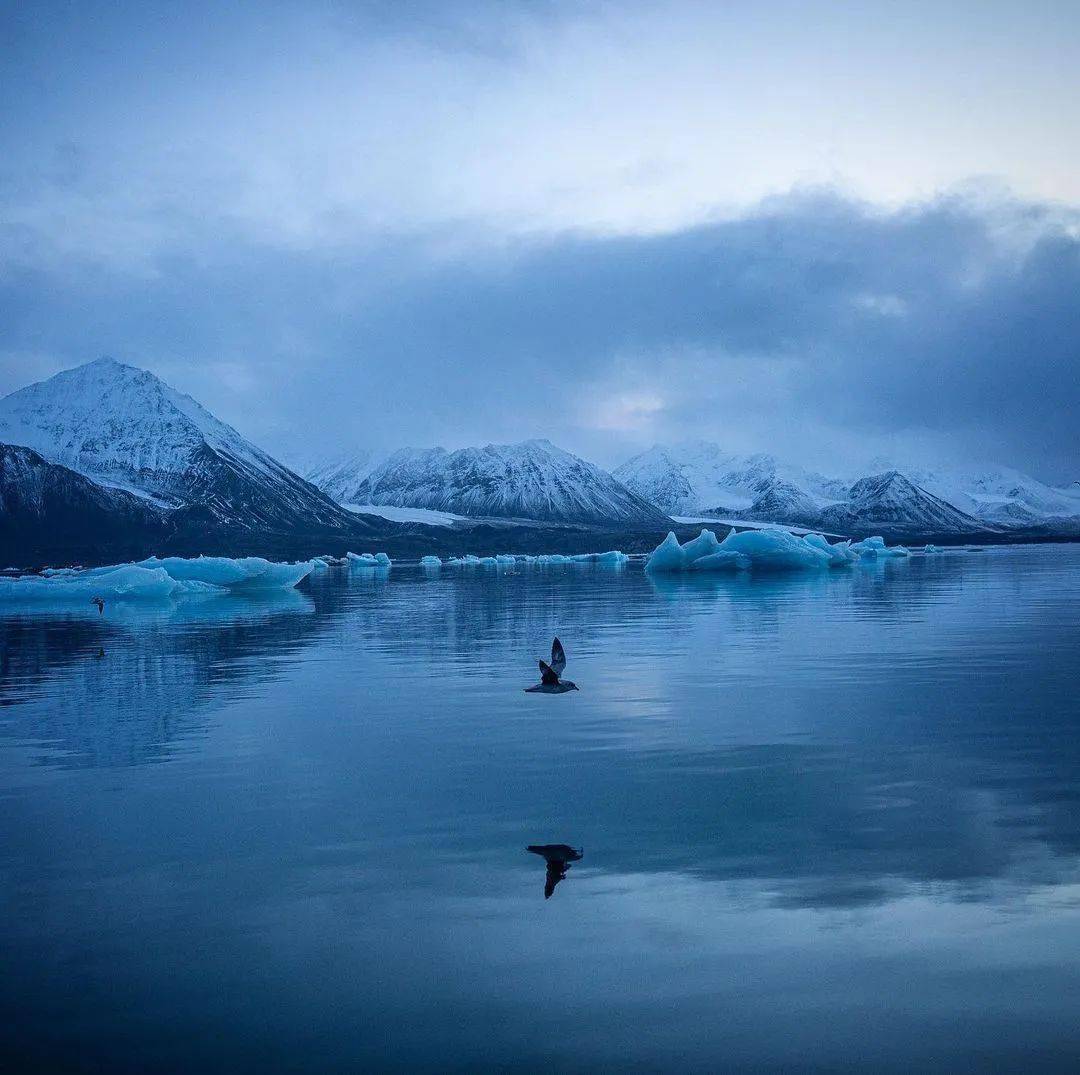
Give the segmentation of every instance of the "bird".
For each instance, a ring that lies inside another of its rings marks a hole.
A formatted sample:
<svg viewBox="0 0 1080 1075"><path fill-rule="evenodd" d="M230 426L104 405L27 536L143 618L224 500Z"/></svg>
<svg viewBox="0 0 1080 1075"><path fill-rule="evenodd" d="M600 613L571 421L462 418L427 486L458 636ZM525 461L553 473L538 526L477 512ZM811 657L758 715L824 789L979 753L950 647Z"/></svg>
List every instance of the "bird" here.
<svg viewBox="0 0 1080 1075"><path fill-rule="evenodd" d="M574 682L560 678L566 664L565 652L559 638L555 637L552 644L551 663L546 663L542 659L538 661L541 674L541 682L524 690L530 693L537 693L560 694L580 690Z"/></svg>
<svg viewBox="0 0 1080 1075"><path fill-rule="evenodd" d="M91 599L91 603L97 606L99 614L103 614L104 608L104 600L100 597L95 597Z"/></svg>
<svg viewBox="0 0 1080 1075"><path fill-rule="evenodd" d="M528 845L526 850L544 858L546 863L546 872L544 894L545 900L550 898L557 884L566 877L566 873L572 864L583 857L583 848L576 849L564 844L552 845Z"/></svg>

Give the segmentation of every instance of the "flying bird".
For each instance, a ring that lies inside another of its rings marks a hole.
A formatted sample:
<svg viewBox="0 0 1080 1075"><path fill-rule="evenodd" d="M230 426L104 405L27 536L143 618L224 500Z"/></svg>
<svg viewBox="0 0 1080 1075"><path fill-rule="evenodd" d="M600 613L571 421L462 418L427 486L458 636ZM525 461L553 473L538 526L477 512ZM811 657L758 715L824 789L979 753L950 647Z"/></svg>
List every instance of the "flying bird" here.
<svg viewBox="0 0 1080 1075"><path fill-rule="evenodd" d="M544 894L545 900L550 898L557 884L566 877L566 874L572 863L580 860L583 856L583 848L576 849L564 844L552 845L530 845L525 849L544 858L546 863L546 872Z"/></svg>
<svg viewBox="0 0 1080 1075"><path fill-rule="evenodd" d="M541 682L524 690L528 692L559 694L580 689L572 681L560 679L561 675L566 665L566 658L564 649L559 639L555 637L552 644L551 663L546 663L542 659L538 661L541 674Z"/></svg>

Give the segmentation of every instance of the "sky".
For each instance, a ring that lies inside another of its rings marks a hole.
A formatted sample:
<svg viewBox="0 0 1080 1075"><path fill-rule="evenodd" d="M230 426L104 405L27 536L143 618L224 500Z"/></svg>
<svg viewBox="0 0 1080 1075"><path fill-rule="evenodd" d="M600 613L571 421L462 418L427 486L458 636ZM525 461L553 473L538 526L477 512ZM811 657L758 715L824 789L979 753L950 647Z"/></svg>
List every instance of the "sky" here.
<svg viewBox="0 0 1080 1075"><path fill-rule="evenodd" d="M29 4L0 0L0 393L106 354L153 371L289 461L374 447L478 444L544 437L609 467L653 443L703 437L737 451L770 451L822 467L839 458L999 462L1064 482L1080 469L1080 11L1072 0L777 3L337 2Z"/></svg>

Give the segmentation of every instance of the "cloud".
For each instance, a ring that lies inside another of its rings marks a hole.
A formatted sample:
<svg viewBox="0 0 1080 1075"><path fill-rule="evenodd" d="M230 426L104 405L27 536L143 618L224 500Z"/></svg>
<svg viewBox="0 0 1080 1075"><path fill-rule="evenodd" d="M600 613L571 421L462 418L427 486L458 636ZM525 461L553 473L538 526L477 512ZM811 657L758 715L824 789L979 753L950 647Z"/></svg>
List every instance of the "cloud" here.
<svg viewBox="0 0 1080 1075"><path fill-rule="evenodd" d="M911 449L1011 462L1063 479L1078 456L1080 251L1075 213L1021 201L953 196L889 212L820 190L769 200L740 217L658 236L576 236L509 242L467 232L288 254L252 243L229 242L208 256L157 258L149 276L118 270L86 274L79 266L10 270L0 285L0 311L10 352L25 356L3 388L24 382L31 356L40 356L42 373L107 352L152 367L270 446L322 440L334 445L459 444L545 435L609 464L650 441L702 435L735 447L815 456Z"/></svg>

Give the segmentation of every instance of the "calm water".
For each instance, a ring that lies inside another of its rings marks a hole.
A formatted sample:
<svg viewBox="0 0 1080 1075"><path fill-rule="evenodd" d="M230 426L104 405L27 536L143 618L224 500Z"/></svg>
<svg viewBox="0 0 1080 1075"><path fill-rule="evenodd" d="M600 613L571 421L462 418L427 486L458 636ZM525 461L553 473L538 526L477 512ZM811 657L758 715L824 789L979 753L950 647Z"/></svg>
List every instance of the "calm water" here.
<svg viewBox="0 0 1080 1075"><path fill-rule="evenodd" d="M270 600L211 599L71 612L0 609L0 1011L4 1057L14 1070L184 1071L426 1069L1067 1069L1080 1061L1080 546L959 552L818 575L649 581L639 566L432 574L397 566L388 576L332 574ZM522 694L558 631L581 692L557 697ZM544 864L526 843L581 844L585 854L546 901Z"/></svg>

